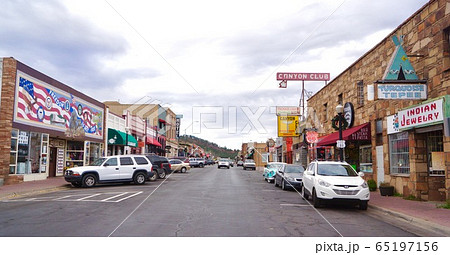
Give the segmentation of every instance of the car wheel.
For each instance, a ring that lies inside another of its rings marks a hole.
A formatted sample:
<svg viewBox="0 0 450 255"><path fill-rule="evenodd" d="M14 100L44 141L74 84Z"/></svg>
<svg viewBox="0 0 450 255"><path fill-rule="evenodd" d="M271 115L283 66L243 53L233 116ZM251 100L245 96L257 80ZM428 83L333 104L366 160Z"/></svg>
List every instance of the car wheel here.
<svg viewBox="0 0 450 255"><path fill-rule="evenodd" d="M186 169L187 170L184 166L182 169L181 167L181 173L186 173Z"/></svg>
<svg viewBox="0 0 450 255"><path fill-rule="evenodd" d="M97 181L95 175L91 174L89 174L85 175L82 179L82 187L88 187L86 188L94 187Z"/></svg>
<svg viewBox="0 0 450 255"><path fill-rule="evenodd" d="M205 166L203 164L199 164L199 167L202 168Z"/></svg>
<svg viewBox="0 0 450 255"><path fill-rule="evenodd" d="M166 177L166 174L164 169L161 173L158 173L158 178L163 179L167 178Z"/></svg>
<svg viewBox="0 0 450 255"><path fill-rule="evenodd" d="M302 197L304 200L308 200L309 197L305 190L305 188L303 184L302 186L301 193Z"/></svg>
<svg viewBox="0 0 450 255"><path fill-rule="evenodd" d="M362 210L367 210L368 206L368 201L360 201L359 205L359 209Z"/></svg>
<svg viewBox="0 0 450 255"><path fill-rule="evenodd" d="M281 188L282 190L286 190L287 188L285 184L284 178L281 183Z"/></svg>
<svg viewBox="0 0 450 255"><path fill-rule="evenodd" d="M243 170L246 170L246 167L243 167Z"/></svg>
<svg viewBox="0 0 450 255"><path fill-rule="evenodd" d="M157 174L158 173L153 170L154 173L152 177L149 178L150 181L156 181L157 177L158 178Z"/></svg>
<svg viewBox="0 0 450 255"><path fill-rule="evenodd" d="M73 186L78 188L82 186L82 183L80 182L71 182L71 183Z"/></svg>
<svg viewBox="0 0 450 255"><path fill-rule="evenodd" d="M135 174L133 180L135 184L140 185L145 184L146 179L146 175L143 173L140 172Z"/></svg>
<svg viewBox="0 0 450 255"><path fill-rule="evenodd" d="M317 197L315 189L314 188L312 196L313 204L314 207L317 208L321 207L321 199Z"/></svg>

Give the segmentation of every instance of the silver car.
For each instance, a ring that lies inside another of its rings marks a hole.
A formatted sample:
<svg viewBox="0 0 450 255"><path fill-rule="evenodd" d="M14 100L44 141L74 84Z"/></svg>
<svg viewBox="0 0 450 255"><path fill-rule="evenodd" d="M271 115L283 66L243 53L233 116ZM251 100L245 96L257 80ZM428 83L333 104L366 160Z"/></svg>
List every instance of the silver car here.
<svg viewBox="0 0 450 255"><path fill-rule="evenodd" d="M282 189L285 190L289 188L293 188L297 190L298 191L300 191L303 185L303 174L305 170L303 166L299 165L291 164L286 164L278 169L275 176L275 180L274 182L276 187L281 186Z"/></svg>

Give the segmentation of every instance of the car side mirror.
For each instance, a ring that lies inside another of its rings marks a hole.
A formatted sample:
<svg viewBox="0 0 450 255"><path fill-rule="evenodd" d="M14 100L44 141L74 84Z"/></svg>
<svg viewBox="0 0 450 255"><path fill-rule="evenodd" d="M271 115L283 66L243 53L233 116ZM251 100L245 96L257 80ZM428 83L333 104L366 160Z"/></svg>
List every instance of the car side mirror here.
<svg viewBox="0 0 450 255"><path fill-rule="evenodd" d="M106 163L102 166L106 167L109 166L109 163Z"/></svg>
<svg viewBox="0 0 450 255"><path fill-rule="evenodd" d="M360 177L364 177L364 172L358 172L358 174Z"/></svg>

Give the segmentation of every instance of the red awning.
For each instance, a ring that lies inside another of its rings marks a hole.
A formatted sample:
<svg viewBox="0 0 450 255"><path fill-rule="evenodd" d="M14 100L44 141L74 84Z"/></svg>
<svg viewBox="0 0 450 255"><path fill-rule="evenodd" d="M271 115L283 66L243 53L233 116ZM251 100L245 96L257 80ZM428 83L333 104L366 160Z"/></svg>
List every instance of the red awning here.
<svg viewBox="0 0 450 255"><path fill-rule="evenodd" d="M162 145L158 142L156 138L150 137L146 137L146 144L150 144L160 147L162 147Z"/></svg>
<svg viewBox="0 0 450 255"><path fill-rule="evenodd" d="M366 124L359 125L343 131L342 134L343 140L350 141L367 141L371 140L371 134L370 123L364 123ZM319 146L332 145L336 143L337 140L339 140L339 132L335 132L331 134L320 139L316 146Z"/></svg>

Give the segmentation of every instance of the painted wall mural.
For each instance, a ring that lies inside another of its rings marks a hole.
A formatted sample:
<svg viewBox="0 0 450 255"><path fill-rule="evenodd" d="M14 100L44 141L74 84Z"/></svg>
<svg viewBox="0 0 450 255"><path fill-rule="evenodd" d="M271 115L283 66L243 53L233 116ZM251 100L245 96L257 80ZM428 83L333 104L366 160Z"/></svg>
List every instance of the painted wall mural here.
<svg viewBox="0 0 450 255"><path fill-rule="evenodd" d="M16 88L15 121L18 122L65 132L66 136L71 137L76 137L85 136L102 139L103 135L103 108L95 106L69 93L56 88L43 82L28 76L18 71L16 83Z"/></svg>

